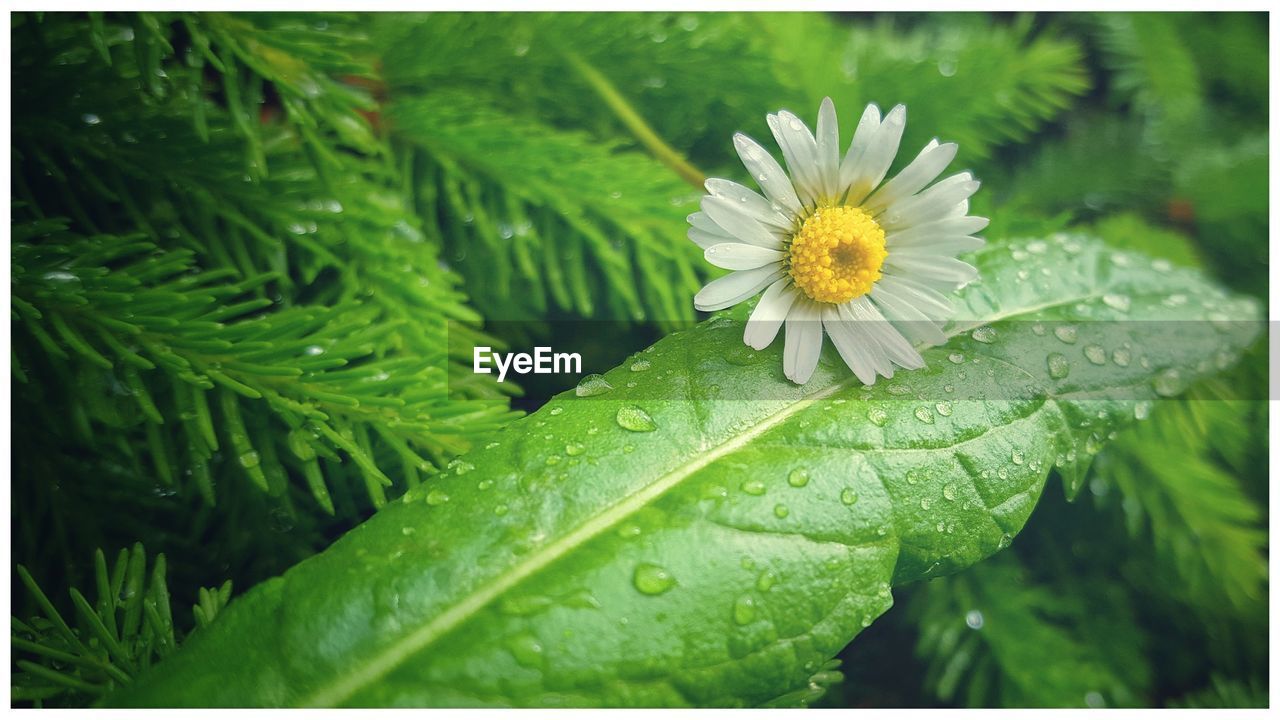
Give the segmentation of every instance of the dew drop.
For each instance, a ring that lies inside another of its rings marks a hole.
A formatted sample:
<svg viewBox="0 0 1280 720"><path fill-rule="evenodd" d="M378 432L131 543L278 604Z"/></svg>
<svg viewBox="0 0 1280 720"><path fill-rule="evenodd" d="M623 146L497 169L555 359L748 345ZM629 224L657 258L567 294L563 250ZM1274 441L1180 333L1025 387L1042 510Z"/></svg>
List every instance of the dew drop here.
<svg viewBox="0 0 1280 720"><path fill-rule="evenodd" d="M500 504L495 506L493 510L493 515L500 517L505 516L509 511L508 506L504 504Z"/></svg>
<svg viewBox="0 0 1280 720"><path fill-rule="evenodd" d="M984 618L982 613L976 609L968 612L965 618L966 624L970 629L979 630L984 626Z"/></svg>
<svg viewBox="0 0 1280 720"><path fill-rule="evenodd" d="M632 405L627 405L619 408L615 417L617 424L624 429L635 432L651 432L657 429L656 423L643 409Z"/></svg>
<svg viewBox="0 0 1280 720"><path fill-rule="evenodd" d="M1112 308L1121 312L1128 312L1131 305L1131 300L1128 296L1120 294L1104 294L1102 300L1107 306Z"/></svg>
<svg viewBox="0 0 1280 720"><path fill-rule="evenodd" d="M934 417L932 412L927 408L923 406L919 406L914 412L915 417L921 422L928 424L934 424Z"/></svg>
<svg viewBox="0 0 1280 720"><path fill-rule="evenodd" d="M747 366L753 364L758 361L759 355L747 345L736 345L724 354L725 360L730 364L737 366Z"/></svg>
<svg viewBox="0 0 1280 720"><path fill-rule="evenodd" d="M551 416L556 416L562 414L564 410L563 407L554 407L549 411Z"/></svg>
<svg viewBox="0 0 1280 720"><path fill-rule="evenodd" d="M948 360L952 363L957 365L962 364L965 360L965 356L961 353L957 352L953 352L948 355Z"/></svg>
<svg viewBox="0 0 1280 720"><path fill-rule="evenodd" d="M439 488L433 488L426 496L426 503L431 506L439 506L449 501L449 495Z"/></svg>
<svg viewBox="0 0 1280 720"><path fill-rule="evenodd" d="M749 624L755 620L757 616L757 609L754 599L749 595L743 595L736 600L733 607L733 618L735 623L741 626Z"/></svg>
<svg viewBox="0 0 1280 720"><path fill-rule="evenodd" d="M947 401L943 401L936 403L935 408L938 414L944 417L948 417L952 415L953 411L953 406L951 402Z"/></svg>
<svg viewBox="0 0 1280 720"><path fill-rule="evenodd" d="M526 667L537 667L541 665L543 652L543 647L533 635L523 634L509 640L507 644L508 649L519 664Z"/></svg>
<svg viewBox="0 0 1280 720"><path fill-rule="evenodd" d="M1112 352L1112 362L1119 367L1127 367L1131 361L1131 354L1129 350L1124 348L1118 348Z"/></svg>
<svg viewBox="0 0 1280 720"><path fill-rule="evenodd" d="M750 495L757 496L763 495L766 490L764 483L757 479L751 479L743 482L741 486L742 491Z"/></svg>
<svg viewBox="0 0 1280 720"><path fill-rule="evenodd" d="M763 592L767 592L776 584L777 580L776 574L768 570L761 572L757 579L756 586L757 590Z"/></svg>
<svg viewBox="0 0 1280 720"><path fill-rule="evenodd" d="M633 372L643 372L649 370L651 366L650 360L645 359L638 359L630 365L630 370Z"/></svg>
<svg viewBox="0 0 1280 720"><path fill-rule="evenodd" d="M1066 357L1060 353L1055 352L1049 354L1046 359L1049 374L1051 378L1058 379L1066 378L1070 372L1070 364Z"/></svg>
<svg viewBox="0 0 1280 720"><path fill-rule="evenodd" d="M955 500L957 496L956 485L948 483L950 484L945 485L943 489L943 495L946 500L951 501Z"/></svg>
<svg viewBox="0 0 1280 720"><path fill-rule="evenodd" d="M1107 354L1105 349L1099 345L1094 344L1086 345L1083 351L1086 358L1089 362L1095 365L1104 365L1106 362Z"/></svg>
<svg viewBox="0 0 1280 720"><path fill-rule="evenodd" d="M1173 368L1169 368L1158 374L1153 382L1153 387L1157 394L1163 397L1171 397L1177 395L1182 392L1185 387L1182 376L1178 370Z"/></svg>
<svg viewBox="0 0 1280 720"><path fill-rule="evenodd" d="M887 422L889 418L887 412L881 408L876 407L869 410L867 414L868 419L874 424L878 426L884 426Z"/></svg>
<svg viewBox="0 0 1280 720"><path fill-rule="evenodd" d="M789 508L783 504L779 504L774 507L774 514L778 519L786 518L789 514Z"/></svg>
<svg viewBox="0 0 1280 720"><path fill-rule="evenodd" d="M800 488L808 484L810 477L807 469L803 468L794 468L788 475L788 483L793 487Z"/></svg>
<svg viewBox="0 0 1280 720"><path fill-rule="evenodd" d="M997 336L997 331L990 326L982 326L972 331L971 335L974 340L985 344L989 344L994 342Z"/></svg>
<svg viewBox="0 0 1280 720"><path fill-rule="evenodd" d="M570 443L565 446L565 454L571 456L577 456L582 455L585 451L585 447L583 444L574 442L575 443Z"/></svg>
<svg viewBox="0 0 1280 720"><path fill-rule="evenodd" d="M589 397L602 395L609 392L613 389L612 385L602 376L598 374L589 374L581 379L575 389L575 394L579 397Z"/></svg>
<svg viewBox="0 0 1280 720"><path fill-rule="evenodd" d="M1070 325L1060 325L1054 328L1054 335L1062 342L1068 344L1074 344L1077 340L1077 327Z"/></svg>
<svg viewBox="0 0 1280 720"><path fill-rule="evenodd" d="M858 500L858 494L851 488L846 488L842 490L840 497L841 502L847 506L854 505Z"/></svg>
<svg viewBox="0 0 1280 720"><path fill-rule="evenodd" d="M1025 457L1023 453L1017 449L1012 452L1011 458L1012 462L1016 465L1021 465L1025 462Z"/></svg>
<svg viewBox="0 0 1280 720"><path fill-rule="evenodd" d="M633 577L633 584L638 591L647 595L660 595L675 587L676 581L665 568L651 563L640 563L636 568Z"/></svg>
<svg viewBox="0 0 1280 720"><path fill-rule="evenodd" d="M261 461L259 453L255 451L250 451L239 455L238 460L239 464L245 468L252 468L260 466Z"/></svg>
<svg viewBox="0 0 1280 720"><path fill-rule="evenodd" d="M1150 402L1143 401L1137 403L1134 408L1134 417L1138 420L1144 420L1149 417L1152 406Z"/></svg>
<svg viewBox="0 0 1280 720"><path fill-rule="evenodd" d="M921 509L926 510L930 509L932 504L931 500L927 498L921 498L920 505Z"/></svg>

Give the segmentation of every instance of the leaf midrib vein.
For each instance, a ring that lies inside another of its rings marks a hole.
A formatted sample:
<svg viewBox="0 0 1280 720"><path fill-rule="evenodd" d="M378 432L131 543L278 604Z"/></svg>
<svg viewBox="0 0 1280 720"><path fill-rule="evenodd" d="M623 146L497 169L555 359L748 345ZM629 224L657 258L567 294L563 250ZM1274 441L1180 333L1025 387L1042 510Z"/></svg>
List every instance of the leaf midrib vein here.
<svg viewBox="0 0 1280 720"><path fill-rule="evenodd" d="M460 625L503 593L629 516L678 484L687 477L740 448L753 439L818 401L835 394L849 386L856 379L851 376L788 405L745 431L666 473L656 481L643 487L472 593L373 658L359 669L307 698L301 705L312 707L333 707L353 695L358 689L390 672L405 659L420 651Z"/></svg>

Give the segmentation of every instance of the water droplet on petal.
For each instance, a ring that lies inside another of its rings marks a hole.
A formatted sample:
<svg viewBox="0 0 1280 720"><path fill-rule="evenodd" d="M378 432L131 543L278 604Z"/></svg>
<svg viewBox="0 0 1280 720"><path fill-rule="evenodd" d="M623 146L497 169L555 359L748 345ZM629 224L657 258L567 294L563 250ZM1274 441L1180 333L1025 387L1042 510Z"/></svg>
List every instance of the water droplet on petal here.
<svg viewBox="0 0 1280 720"><path fill-rule="evenodd" d="M650 360L645 359L638 359L630 365L630 370L633 372L641 372L649 370L651 366Z"/></svg>
<svg viewBox="0 0 1280 720"><path fill-rule="evenodd" d="M1087 360L1094 365L1105 365L1107 354L1105 349L1099 345L1093 344L1086 345L1083 352Z"/></svg>
<svg viewBox="0 0 1280 720"><path fill-rule="evenodd" d="M982 613L977 610L971 610L966 615L965 620L968 627L974 630L980 630L984 624L984 618Z"/></svg>
<svg viewBox="0 0 1280 720"><path fill-rule="evenodd" d="M972 331L971 335L974 340L986 344L993 343L996 339L998 332L990 326L982 326Z"/></svg>
<svg viewBox="0 0 1280 720"><path fill-rule="evenodd" d="M846 505L853 505L859 500L857 493L851 488L845 488L841 493L840 498L841 502Z"/></svg>
<svg viewBox="0 0 1280 720"><path fill-rule="evenodd" d="M750 479L743 482L741 486L742 491L750 495L759 496L764 494L766 490L764 483L757 479Z"/></svg>
<svg viewBox="0 0 1280 720"><path fill-rule="evenodd" d="M884 426L887 422L889 418L887 412L881 408L876 407L869 410L867 414L868 419L874 424L878 426Z"/></svg>
<svg viewBox="0 0 1280 720"><path fill-rule="evenodd" d="M1062 342L1068 344L1074 344L1077 339L1077 327L1070 325L1060 325L1054 328L1054 335Z"/></svg>
<svg viewBox="0 0 1280 720"><path fill-rule="evenodd" d="M807 469L803 468L794 468L788 475L788 483L793 487L800 488L808 484L810 478Z"/></svg>
<svg viewBox="0 0 1280 720"><path fill-rule="evenodd" d="M449 501L449 495L439 488L433 488L426 496L426 503L431 506L439 506Z"/></svg>

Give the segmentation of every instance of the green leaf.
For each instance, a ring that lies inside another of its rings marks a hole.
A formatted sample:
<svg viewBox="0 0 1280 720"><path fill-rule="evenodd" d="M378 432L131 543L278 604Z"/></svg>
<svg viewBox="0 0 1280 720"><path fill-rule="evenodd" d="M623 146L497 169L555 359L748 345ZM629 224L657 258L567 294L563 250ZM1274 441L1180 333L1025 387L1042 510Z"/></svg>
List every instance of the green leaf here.
<svg viewBox="0 0 1280 720"><path fill-rule="evenodd" d="M323 552L233 601L210 626L112 702L121 705L759 705L814 685L829 659L892 604L892 586L963 569L1006 546L1028 518L1055 464L1073 492L1112 431L1145 415L1151 402L1216 369L1257 335L1257 323L1177 322L1218 316L1257 321L1256 303L1229 297L1196 272L1113 251L1086 237L1059 237L987 248L974 257L984 279L962 291L948 346L926 351L927 369L863 388L830 352L807 386L783 380L779 344L761 353L743 352L740 312L674 334L604 376L614 390L582 398L566 392L382 511ZM1094 364L1094 345L1128 354Z"/></svg>

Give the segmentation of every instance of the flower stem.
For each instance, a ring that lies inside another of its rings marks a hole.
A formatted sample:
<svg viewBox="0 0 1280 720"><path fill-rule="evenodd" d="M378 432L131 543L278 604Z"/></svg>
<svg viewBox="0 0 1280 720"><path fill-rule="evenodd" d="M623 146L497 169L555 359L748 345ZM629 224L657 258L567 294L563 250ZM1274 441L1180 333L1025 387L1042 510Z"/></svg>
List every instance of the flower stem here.
<svg viewBox="0 0 1280 720"><path fill-rule="evenodd" d="M566 50L563 55L569 63L604 101L632 134L660 161L697 189L702 190L706 178L705 174L687 160L683 155L663 141L661 137L657 134L605 76L577 55Z"/></svg>

